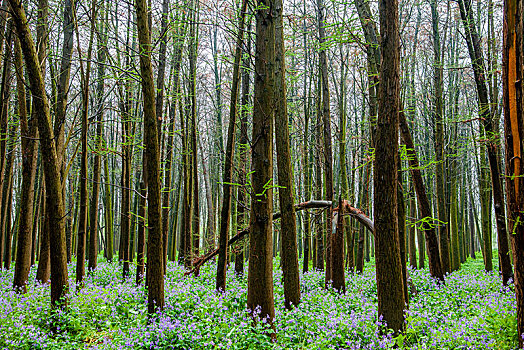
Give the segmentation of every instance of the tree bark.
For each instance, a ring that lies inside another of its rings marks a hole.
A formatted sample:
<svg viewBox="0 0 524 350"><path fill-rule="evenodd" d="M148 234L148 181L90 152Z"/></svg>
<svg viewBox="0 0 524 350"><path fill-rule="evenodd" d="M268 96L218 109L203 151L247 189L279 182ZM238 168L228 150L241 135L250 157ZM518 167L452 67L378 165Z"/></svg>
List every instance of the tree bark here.
<svg viewBox="0 0 524 350"><path fill-rule="evenodd" d="M161 208L160 159L159 138L156 118L153 73L151 61L151 39L148 22L148 17L146 0L136 0L135 4L140 52L140 68L142 79L142 86L144 117L144 140L147 165L148 209L148 235L147 252L148 262L147 266L148 298L148 311L150 315L164 308L164 289L163 250Z"/></svg>
<svg viewBox="0 0 524 350"><path fill-rule="evenodd" d="M88 175L87 138L89 123L88 119L89 105L89 88L92 47L93 42L96 11L96 1L93 0L91 11L92 20L87 57L87 65L86 69L82 60L80 62L82 99L82 117L81 140L82 145L80 171L80 206L77 248L76 281L77 284L82 283L85 273L86 238L87 234L88 214L88 188L87 179ZM77 48L81 57L82 53L80 46L80 38L78 30L78 26L75 22L78 47Z"/></svg>
<svg viewBox="0 0 524 350"><path fill-rule="evenodd" d="M286 70L283 25L283 0L275 0L275 69L274 92L275 114L275 139L277 159L278 194L282 216L281 221L281 238L282 242L281 257L281 262L283 274L285 307L290 309L300 303L300 289L298 255L297 239L296 218L294 207L293 180L293 170L291 162L291 156L289 130L289 120L287 108L287 91L285 78ZM343 267L342 269L342 280L343 278ZM340 285L338 289L344 287Z"/></svg>
<svg viewBox="0 0 524 350"><path fill-rule="evenodd" d="M43 163L46 180L46 193L49 200L47 202L50 226L50 241L52 245L50 250L51 264L51 301L53 305L59 304L63 305L67 304L65 297L68 289L67 258L65 240L64 217L64 208L61 190L60 171L55 143L55 139L51 123L49 104L45 90L43 75L24 9L19 0L9 0L11 7L11 14L19 37L28 75L38 122Z"/></svg>
<svg viewBox="0 0 524 350"><path fill-rule="evenodd" d="M471 5L470 1L458 0L462 21L465 31L465 35L474 73L475 83L477 90L480 117L487 139L487 156L490 166L493 196L493 201L497 228L497 232L500 267L505 286L513 275L509 254L509 246L507 234L503 191L502 187L500 169L500 163L497 152L498 147L500 147L498 124L494 122L494 114L489 102L487 86L486 85L486 76L480 41L472 16L471 9Z"/></svg>
<svg viewBox="0 0 524 350"><path fill-rule="evenodd" d="M35 139L36 137L36 126L34 118L28 121L27 115L25 86L22 54L19 41L15 37L15 64L17 75L17 90L19 106L18 111L20 119L22 158L22 181L20 205L20 212L18 232L16 260L13 286L18 292L25 293L31 265L32 240L33 222L33 215L38 214L34 212L35 183L37 166L38 144Z"/></svg>
<svg viewBox="0 0 524 350"><path fill-rule="evenodd" d="M255 14L256 27L255 72L254 97L255 102L253 111L252 148L252 183L253 189L250 220L250 246L249 257L247 306L254 318L259 307L259 318L266 318L269 325L274 329L273 321L275 316L273 293L272 228L273 193L271 180L273 176L273 149L274 105L274 88L275 52L274 48L275 18L273 11L276 3L272 0L260 0ZM276 333L272 333L271 338L276 339Z"/></svg>
<svg viewBox="0 0 524 350"><path fill-rule="evenodd" d="M428 253L430 274L435 278L444 281L444 272L441 265L438 242L434 227L432 224L433 217L431 211L431 206L424 185L422 176L420 170L418 158L415 150L414 145L404 113L400 110L399 115L401 136L406 146L412 180L416 191L420 214L423 219L421 228L424 232ZM420 239L419 242L419 249L422 250L420 246Z"/></svg>
<svg viewBox="0 0 524 350"><path fill-rule="evenodd" d="M97 96L97 100L96 113L97 117L96 122L95 151L93 169L92 194L91 198L90 211L89 235L90 239L89 244L89 260L88 269L93 270L97 268L98 245L98 229L99 214L98 210L100 191L101 167L101 156L103 141L103 132L104 102L105 66L107 47L106 29L108 27L103 23L103 32L98 39L97 56L97 79L98 79L96 92ZM104 20L107 21L107 14Z"/></svg>
<svg viewBox="0 0 524 350"><path fill-rule="evenodd" d="M450 265L449 240L448 221L446 205L445 186L446 179L444 146L444 129L443 106L443 68L441 58L441 47L439 29L439 21L436 0L430 0L432 18L434 65L434 110L433 114L434 126L434 142L436 169L435 175L438 209L439 229L440 257L442 268L444 273L451 272Z"/></svg>
<svg viewBox="0 0 524 350"><path fill-rule="evenodd" d="M522 188L523 182L520 178L524 172L524 163L521 158L524 151L522 143L524 136L524 111L522 105L522 100L524 93L521 81L524 76L522 65L524 61L524 3L520 0L504 0L504 18L503 31L504 35L503 48L503 98L504 116L506 175L506 192L508 208L508 223L513 249L513 260L515 268L515 280L517 329L519 348L524 347L524 224L524 192Z"/></svg>
<svg viewBox="0 0 524 350"><path fill-rule="evenodd" d="M376 256L376 271L378 302L378 314L387 325L396 334L404 330L404 309L405 303L400 256L397 208L397 180L398 126L400 82L399 78L400 64L398 6L398 0L379 0L381 47L381 58L378 115L375 144L374 183L375 242Z"/></svg>
<svg viewBox="0 0 524 350"><path fill-rule="evenodd" d="M234 152L236 121L238 114L238 99L240 75L240 68L242 52L242 46L244 35L244 24L246 16L247 4L247 0L243 0L239 15L239 27L236 42L235 54L233 70L233 76L230 107L229 120L223 177L223 200L221 212L219 239L219 256L217 264L216 283L216 290L224 292L226 287L226 278L228 255L227 243L229 234L231 214L232 176Z"/></svg>
<svg viewBox="0 0 524 350"><path fill-rule="evenodd" d="M328 74L327 49L325 46L326 39L325 28L327 25L324 18L324 13L325 9L323 4L323 0L317 0L319 40L321 49L319 53L322 88L322 109L323 131L323 141L324 163L325 178L326 198L329 201L333 201L333 163L332 154L331 131L330 98L329 89ZM325 256L326 261L325 278L325 282L326 288L332 280L333 264L332 248L334 244L343 244L343 237L339 237L332 234L331 221L332 213L328 213L326 226L327 230ZM336 259L341 259L342 265L337 264L337 268L343 267L343 256L341 257L337 256ZM340 270L338 273L340 276Z"/></svg>

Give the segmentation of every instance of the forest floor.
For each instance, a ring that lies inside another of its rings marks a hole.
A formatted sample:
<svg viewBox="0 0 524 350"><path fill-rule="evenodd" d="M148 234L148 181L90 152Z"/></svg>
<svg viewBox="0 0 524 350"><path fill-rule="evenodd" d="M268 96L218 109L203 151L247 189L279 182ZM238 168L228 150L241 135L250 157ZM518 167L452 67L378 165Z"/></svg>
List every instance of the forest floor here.
<svg viewBox="0 0 524 350"><path fill-rule="evenodd" d="M276 260L274 272L277 343L270 343L263 333L263 321L254 327L246 311L247 279L235 277L231 267L228 274L226 295L217 295L214 291L215 265L209 264L202 269L199 277L183 277L184 270L174 263L169 263L165 286L166 308L152 324L147 322L146 289L142 286L136 287L133 278L122 282L120 264L101 261L95 273L87 278L84 287L78 291L72 286L68 311L51 315L49 287L35 284L35 268L31 272L28 294L18 295L12 291L13 269L0 271L0 349L259 349L372 349L397 347L411 349L515 349L517 344L515 295L512 287L503 287L500 279L496 274L483 272L482 257L464 263L461 270L447 277L445 286L439 286L430 278L427 270L409 270L412 283L406 333L402 337L380 336L377 324L377 304L375 275L373 262L367 264L363 275L346 274L347 292L344 296L325 289L323 272L311 272L301 276L302 303L291 311L285 311L281 271ZM72 263L69 267L71 281L74 281L74 268ZM57 322L52 333L52 321Z"/></svg>

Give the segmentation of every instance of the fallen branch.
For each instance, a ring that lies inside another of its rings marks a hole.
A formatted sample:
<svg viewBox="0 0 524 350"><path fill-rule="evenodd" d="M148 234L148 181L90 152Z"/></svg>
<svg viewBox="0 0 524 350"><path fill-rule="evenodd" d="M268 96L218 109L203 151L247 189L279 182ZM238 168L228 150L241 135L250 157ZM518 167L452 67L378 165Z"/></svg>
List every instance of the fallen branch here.
<svg viewBox="0 0 524 350"><path fill-rule="evenodd" d="M351 206L347 200L343 200L343 212L353 216L369 230L374 234L374 226L373 221L360 210ZM301 203L295 205L295 211L301 211L307 209L324 209L332 206L332 202L323 200L313 200ZM184 276L199 272L200 267L217 255L218 255L218 248L200 257L195 258L193 261L193 268L185 273ZM228 247L242 239L249 234L249 228L243 229L245 230L240 231L228 241ZM281 213L277 213L273 214L273 220L281 219ZM334 208L333 211L338 211L340 208Z"/></svg>
<svg viewBox="0 0 524 350"><path fill-rule="evenodd" d="M344 212L348 214L353 217L363 225L374 235L374 223L364 212L357 208L351 206L347 200L343 200L342 203L343 208ZM338 211L338 208L333 209Z"/></svg>

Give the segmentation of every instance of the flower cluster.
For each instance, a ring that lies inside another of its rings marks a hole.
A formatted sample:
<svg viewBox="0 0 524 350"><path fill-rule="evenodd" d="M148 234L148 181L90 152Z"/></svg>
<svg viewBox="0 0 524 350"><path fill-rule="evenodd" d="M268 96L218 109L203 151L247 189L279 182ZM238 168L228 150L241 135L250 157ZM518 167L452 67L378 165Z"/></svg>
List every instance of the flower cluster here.
<svg viewBox="0 0 524 350"><path fill-rule="evenodd" d="M32 269L27 294L19 295L12 290L13 270L0 272L0 349L266 349L375 349L397 347L411 349L515 349L517 345L515 294L511 287L504 287L496 274L483 272L481 259L464 264L462 270L448 276L445 285L438 285L429 275L428 270L410 270L410 301L406 317L406 331L397 338L384 331L387 327L377 314L377 297L375 271L371 262L362 274L347 274L347 292L342 295L324 287L324 274L318 270L301 275L302 302L289 312L284 307L282 274L275 259L274 279L276 343L266 335L270 330L267 322L254 322L246 308L247 294L247 277L237 277L232 270L228 271L227 290L223 295L214 291L215 266L210 264L202 269L199 277L184 277L184 268L169 262L165 282L166 307L150 321L147 316L147 289L142 285L137 287L133 279L122 280L120 264L100 261L98 269L87 277L82 289L71 286L68 309L64 311L52 311L49 300L49 286L35 283L35 268ZM70 265L71 281L75 269Z"/></svg>

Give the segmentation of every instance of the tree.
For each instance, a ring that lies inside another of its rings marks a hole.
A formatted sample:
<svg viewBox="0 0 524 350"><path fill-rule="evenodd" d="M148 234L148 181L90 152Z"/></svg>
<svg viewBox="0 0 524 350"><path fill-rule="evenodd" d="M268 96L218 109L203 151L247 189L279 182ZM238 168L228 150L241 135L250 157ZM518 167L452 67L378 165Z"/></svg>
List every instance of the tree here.
<svg viewBox="0 0 524 350"><path fill-rule="evenodd" d="M273 12L275 5L274 0L259 0L255 14L256 26L255 70L254 97L255 101L253 113L253 119L252 140L255 140L252 147L252 197L250 221L250 242L248 276L248 285L247 306L253 316L260 307L260 318L268 318L268 323L272 326L275 315L273 293L272 229L273 201L273 159L274 97L275 50L274 46L275 30L275 17Z"/></svg>
<svg viewBox="0 0 524 350"><path fill-rule="evenodd" d="M8 0L11 7L11 13L19 39L25 62L34 104L37 111L37 117L44 171L46 179L46 193L49 200L46 204L49 208L50 241L52 243L50 251L51 269L51 304L56 305L65 305L66 301L64 299L69 287L68 279L64 217L64 207L62 197L59 165L51 121L49 104L45 90L44 81L40 64L30 30L24 8L19 0Z"/></svg>
<svg viewBox="0 0 524 350"><path fill-rule="evenodd" d="M399 78L400 59L399 42L398 0L379 0L380 22L380 50L381 54L380 81L378 100L378 114L375 144L374 181L374 196L377 292L378 296L378 313L395 333L401 332L404 328L404 297L398 232L397 201L397 182L398 124L400 83Z"/></svg>
<svg viewBox="0 0 524 350"><path fill-rule="evenodd" d="M18 292L26 293L26 284L28 280L31 263L33 212L35 185L36 174L37 148L38 144L35 139L36 133L36 124L32 118L29 122L27 117L26 98L24 75L21 49L19 40L15 38L15 65L17 76L17 89L19 105L20 128L22 137L21 141L22 145L22 190L21 197L16 260L13 286Z"/></svg>
<svg viewBox="0 0 524 350"><path fill-rule="evenodd" d="M323 143L325 182L325 190L326 200L333 201L333 161L331 137L330 104L330 98L328 76L328 69L325 27L327 25L324 18L324 7L323 0L317 0L317 12L320 50L319 55L319 61L322 86L322 109L323 133ZM326 286L333 280L333 261L332 250L333 244L341 244L340 237L332 234L331 223L332 213L328 213L326 223L327 231L325 255L326 262L325 277L325 282ZM340 278L341 275L343 280L343 271L338 271L339 280L337 281L337 285L342 286L343 282ZM337 256L336 259L341 259L343 269L343 257ZM340 268L340 261L337 261L337 268ZM336 243L332 241L337 237Z"/></svg>
<svg viewBox="0 0 524 350"><path fill-rule="evenodd" d="M92 49L95 27L97 11L96 1L93 0L91 8L91 20L92 20L87 57L87 67L84 67L83 61L80 62L82 99L82 120L81 139L82 147L80 171L80 207L77 248L76 283L82 283L85 272L85 262L88 216L88 187L87 183L88 171L87 142L89 103L89 85L91 69L91 63ZM76 22L76 32L79 52L81 55L79 32Z"/></svg>
<svg viewBox="0 0 524 350"><path fill-rule="evenodd" d="M524 20L523 16L524 4L521 0L504 0L504 21L503 30L504 34L503 51L503 95L504 117L506 174L506 194L508 203L508 223L511 237L515 270L515 287L517 306L517 328L519 347L524 345L524 282L524 214L522 210L524 203L524 192L521 187L523 183L520 178L524 172L524 163L521 159L524 149L522 142L524 138L524 119L522 101L524 90L520 82L524 74L522 64L524 57Z"/></svg>
<svg viewBox="0 0 524 350"><path fill-rule="evenodd" d="M148 198L148 225L149 231L147 249L148 262L147 266L148 296L148 312L152 314L164 308L164 287L162 223L161 216L160 160L159 139L156 116L155 95L153 72L151 61L151 41L146 0L136 0L135 4L140 52L140 68L142 79L142 86L144 117L144 135L145 153L147 164Z"/></svg>
<svg viewBox="0 0 524 350"><path fill-rule="evenodd" d="M440 256L443 272L451 272L450 263L448 221L446 205L445 187L446 175L444 164L444 135L443 100L443 69L441 55L441 46L439 30L439 20L436 0L430 0L432 20L433 48L434 58L434 115L433 113L435 135L434 139L435 159L437 168L435 173L437 194L438 210L438 217L440 224L439 236L440 238Z"/></svg>
<svg viewBox="0 0 524 350"><path fill-rule="evenodd" d="M293 183L293 171L291 161L291 157L289 133L289 121L287 107L287 96L285 76L286 71L283 26L283 0L275 0L275 69L274 88L275 118L275 138L278 172L278 192L282 216L281 221L281 236L282 242L281 257L283 274L285 306L288 310L300 303L300 289L296 221L294 206Z"/></svg>
<svg viewBox="0 0 524 350"><path fill-rule="evenodd" d="M238 114L238 99L240 76L240 68L242 52L242 47L247 6L247 0L243 0L239 15L239 23L238 34L236 39L235 56L233 70L232 93L231 92L230 110L225 159L223 178L224 190L223 202L221 212L221 216L219 238L219 256L217 264L216 285L217 291L225 291L228 252L227 245L230 226L230 221L232 186L232 172L233 168L236 122Z"/></svg>
<svg viewBox="0 0 524 350"><path fill-rule="evenodd" d="M499 130L498 124L494 122L494 117L488 96L488 92L486 84L486 75L483 56L480 44L480 40L473 20L470 0L458 0L461 17L465 32L465 36L469 54L471 58L477 92L479 113L487 140L486 152L490 167L495 215L496 222L500 264L504 284L507 284L513 274L509 254L509 248L506 225L504 201L500 176L500 157L498 156ZM491 249L491 247L486 247L486 249Z"/></svg>
<svg viewBox="0 0 524 350"><path fill-rule="evenodd" d="M107 40L106 31L107 26L104 22L101 26L102 32L98 38L97 43L97 78L96 99L97 103L96 108L96 125L95 148L95 157L93 161L93 168L92 191L90 207L89 226L89 252L88 256L89 262L88 269L93 270L97 268L98 245L98 232L99 228L98 221L99 216L98 212L100 191L101 167L101 156L103 141L103 130L104 102L105 66L107 50ZM107 23L108 16L106 11L103 21Z"/></svg>

